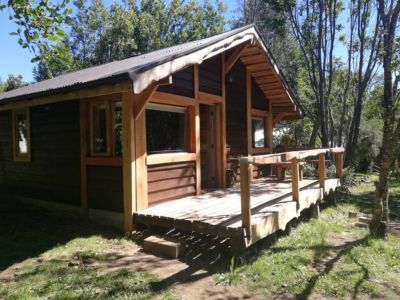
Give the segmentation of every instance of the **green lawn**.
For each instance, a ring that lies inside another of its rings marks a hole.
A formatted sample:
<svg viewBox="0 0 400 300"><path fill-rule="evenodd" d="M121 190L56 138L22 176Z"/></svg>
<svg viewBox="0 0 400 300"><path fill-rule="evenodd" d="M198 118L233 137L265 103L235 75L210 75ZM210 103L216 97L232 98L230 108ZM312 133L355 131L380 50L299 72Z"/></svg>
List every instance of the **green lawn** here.
<svg viewBox="0 0 400 300"><path fill-rule="evenodd" d="M0 271L8 273L10 278L6 278L0 281L0 299L134 299L173 298L172 293L167 290L160 294L153 291L152 283L157 281L156 277L147 272L133 270L123 266L114 266L122 251L132 245L132 241L124 239L121 234L106 228L83 222L77 218L60 216L41 209L25 207L22 211L19 205L2 203L0 210Z"/></svg>
<svg viewBox="0 0 400 300"><path fill-rule="evenodd" d="M295 294L299 299L304 299L313 294L341 298L356 298L363 299L367 296L391 299L400 299L400 237L391 234L388 241L368 239L368 229L361 229L354 226L357 220L348 217L349 212L367 211L370 207L374 189L372 181L376 176L372 176L368 182L351 189L351 195L343 196L338 207L325 209L319 218L300 224L290 235L274 241L264 241L254 247L241 258L241 263L229 272L215 277L219 280L245 286L250 290L256 290L267 295L279 293L286 293ZM400 184L396 183L392 185L392 194L397 202ZM395 215L399 212L394 210Z"/></svg>

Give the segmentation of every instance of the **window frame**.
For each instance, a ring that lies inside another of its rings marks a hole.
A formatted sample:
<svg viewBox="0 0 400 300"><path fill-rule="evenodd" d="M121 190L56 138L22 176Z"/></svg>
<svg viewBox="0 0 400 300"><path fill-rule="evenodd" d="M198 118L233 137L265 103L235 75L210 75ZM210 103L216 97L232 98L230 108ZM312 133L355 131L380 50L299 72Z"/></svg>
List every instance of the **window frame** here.
<svg viewBox="0 0 400 300"><path fill-rule="evenodd" d="M163 104L152 102L146 105L144 113L148 110L163 112L167 112L178 113L183 114L184 118L183 143L183 149L171 150L158 150L149 152L147 141L147 124L146 127L146 151L148 156L164 156L162 155L170 156L174 154L182 154L193 153L190 148L190 139L191 125L188 119L190 115L189 107L185 106L181 106L168 104Z"/></svg>
<svg viewBox="0 0 400 300"><path fill-rule="evenodd" d="M89 133L89 157L122 158L122 151L120 155L116 155L114 147L115 137L114 127L115 125L115 119L114 114L118 102L121 109L122 114L122 100L118 98L112 97L110 98L96 99L92 100L88 103L89 109L89 127L88 125ZM106 112L106 152L97 153L94 151L95 147L94 132L94 111L95 107L100 105L104 105Z"/></svg>
<svg viewBox="0 0 400 300"><path fill-rule="evenodd" d="M252 135L251 133L251 137L252 153L255 154L260 154L268 152L271 152L271 144L270 146L267 139L268 135L268 131L270 130L269 125L270 112L268 111L261 110L252 108L251 113L251 127L252 125L253 119L263 119L264 125L264 146L262 147L255 147L253 131L251 128Z"/></svg>
<svg viewBox="0 0 400 300"><path fill-rule="evenodd" d="M30 113L30 109L28 106L27 108L17 109L12 111L12 118L13 140L13 161L30 162L31 160L31 134ZM27 129L27 137L26 135L27 143L27 153L19 153L19 144L18 146L19 140L18 131L17 116L21 114L25 114L26 115Z"/></svg>

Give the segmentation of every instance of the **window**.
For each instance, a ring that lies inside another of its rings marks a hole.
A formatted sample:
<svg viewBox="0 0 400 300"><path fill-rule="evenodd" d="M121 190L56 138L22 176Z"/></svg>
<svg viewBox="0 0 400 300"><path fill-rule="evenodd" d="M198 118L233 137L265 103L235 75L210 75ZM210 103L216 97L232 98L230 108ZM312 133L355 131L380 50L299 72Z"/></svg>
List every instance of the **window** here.
<svg viewBox="0 0 400 300"><path fill-rule="evenodd" d="M186 116L185 118L186 108L167 105L151 104L146 107L146 128L147 150L148 153L176 152L186 151L185 146L185 124Z"/></svg>
<svg viewBox="0 0 400 300"><path fill-rule="evenodd" d="M122 106L120 101L110 100L105 100L103 101L95 101L90 104L90 151L92 156L122 156Z"/></svg>
<svg viewBox="0 0 400 300"><path fill-rule="evenodd" d="M252 120L252 138L253 148L264 148L265 146L265 119L263 118L257 117L253 117Z"/></svg>
<svg viewBox="0 0 400 300"><path fill-rule="evenodd" d="M122 154L122 103L118 101L118 102L114 101L113 103L112 101L112 119L113 125L112 123L113 131L113 154L116 156L121 156Z"/></svg>
<svg viewBox="0 0 400 300"><path fill-rule="evenodd" d="M13 140L14 144L14 160L29 161L30 159L30 122L29 109L25 109L23 110L13 111L13 128L14 136Z"/></svg>

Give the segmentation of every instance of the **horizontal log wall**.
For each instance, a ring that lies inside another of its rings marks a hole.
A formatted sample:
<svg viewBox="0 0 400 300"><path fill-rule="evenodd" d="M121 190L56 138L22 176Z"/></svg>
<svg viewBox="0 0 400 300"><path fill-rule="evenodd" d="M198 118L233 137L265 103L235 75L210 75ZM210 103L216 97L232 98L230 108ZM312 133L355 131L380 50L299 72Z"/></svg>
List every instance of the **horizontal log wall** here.
<svg viewBox="0 0 400 300"><path fill-rule="evenodd" d="M195 172L196 174L195 162L188 162L184 163L160 164L161 165L148 166L148 200L150 205L163 201L180 198L187 196L195 195L196 191Z"/></svg>
<svg viewBox="0 0 400 300"><path fill-rule="evenodd" d="M193 65L180 71L172 75L172 84L159 86L157 90L161 92L165 92L178 95L187 97L194 98L194 70Z"/></svg>
<svg viewBox="0 0 400 300"><path fill-rule="evenodd" d="M55 202L59 202L79 206L80 202L80 160L79 127L79 105L77 101L71 101L33 107L30 109L31 131L31 162L13 162L12 119L12 111L0 112L0 183L1 189L28 197Z"/></svg>
<svg viewBox="0 0 400 300"><path fill-rule="evenodd" d="M251 81L252 103L252 108L261 110L266 111L268 111L269 106L269 102L266 97L265 95L258 85L254 79L253 77Z"/></svg>
<svg viewBox="0 0 400 300"><path fill-rule="evenodd" d="M89 208L106 210L118 212L123 212L123 190L122 167L98 166L87 166L87 178L88 198Z"/></svg>
<svg viewBox="0 0 400 300"><path fill-rule="evenodd" d="M222 63L220 54L216 56L211 58L207 60L203 61L203 63L199 65L199 91L216 95L222 96L222 73L221 75L222 70L221 65Z"/></svg>

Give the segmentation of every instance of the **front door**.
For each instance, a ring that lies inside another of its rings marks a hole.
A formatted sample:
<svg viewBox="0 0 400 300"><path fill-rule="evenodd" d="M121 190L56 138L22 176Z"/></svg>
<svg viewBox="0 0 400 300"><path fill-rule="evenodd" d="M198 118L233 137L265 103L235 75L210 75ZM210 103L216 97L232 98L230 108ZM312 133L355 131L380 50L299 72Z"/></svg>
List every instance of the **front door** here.
<svg viewBox="0 0 400 300"><path fill-rule="evenodd" d="M202 189L212 188L216 187L216 135L217 129L215 109L215 105L206 105L200 104L200 139L201 161L201 185Z"/></svg>

